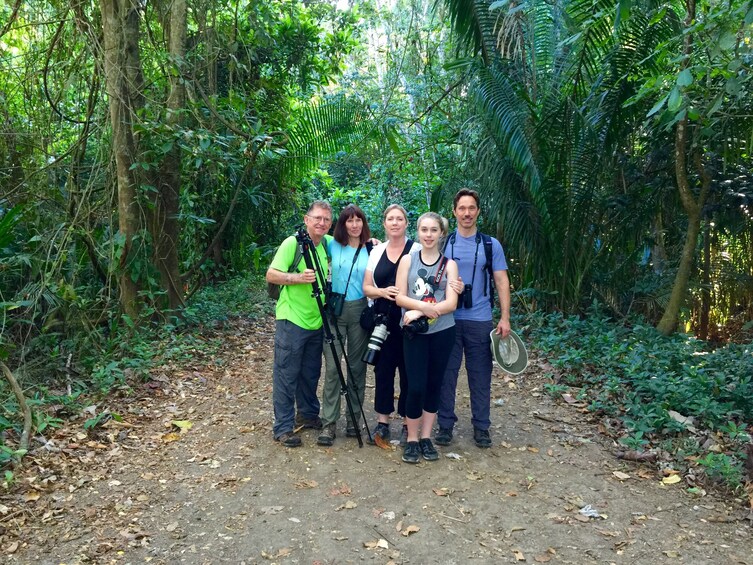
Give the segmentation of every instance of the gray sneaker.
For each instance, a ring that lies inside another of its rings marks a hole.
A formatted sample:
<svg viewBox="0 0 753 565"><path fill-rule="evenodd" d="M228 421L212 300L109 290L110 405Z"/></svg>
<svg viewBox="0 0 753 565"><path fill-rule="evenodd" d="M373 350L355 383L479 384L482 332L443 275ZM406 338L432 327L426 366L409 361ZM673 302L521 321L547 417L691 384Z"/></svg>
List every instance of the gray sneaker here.
<svg viewBox="0 0 753 565"><path fill-rule="evenodd" d="M325 446L327 447L332 446L336 437L336 423L331 423L324 426L317 439L317 444L321 446Z"/></svg>
<svg viewBox="0 0 753 565"><path fill-rule="evenodd" d="M405 447L405 446L407 442L408 433L407 426L403 424L399 443L400 447Z"/></svg>

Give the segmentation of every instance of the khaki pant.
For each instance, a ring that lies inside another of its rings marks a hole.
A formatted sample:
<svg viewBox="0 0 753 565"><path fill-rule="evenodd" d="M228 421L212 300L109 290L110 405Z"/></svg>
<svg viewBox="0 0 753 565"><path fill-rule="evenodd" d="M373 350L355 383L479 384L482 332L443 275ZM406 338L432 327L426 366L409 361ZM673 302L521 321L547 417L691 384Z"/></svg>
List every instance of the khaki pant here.
<svg viewBox="0 0 753 565"><path fill-rule="evenodd" d="M338 360L341 364L342 370L348 385L349 396L356 418L356 425L360 425L361 407L364 400L366 372L368 366L361 359L368 343L369 335L359 324L360 315L367 302L365 298L359 300L345 302L342 314L337 320L337 327L345 346L349 368L344 361L342 349L330 317L328 321L334 334ZM341 411L341 385L331 346L325 342L324 347L324 353L326 369L322 395L321 410L321 417L324 425L336 423L340 417ZM346 406L346 416L348 423L348 428L352 426Z"/></svg>

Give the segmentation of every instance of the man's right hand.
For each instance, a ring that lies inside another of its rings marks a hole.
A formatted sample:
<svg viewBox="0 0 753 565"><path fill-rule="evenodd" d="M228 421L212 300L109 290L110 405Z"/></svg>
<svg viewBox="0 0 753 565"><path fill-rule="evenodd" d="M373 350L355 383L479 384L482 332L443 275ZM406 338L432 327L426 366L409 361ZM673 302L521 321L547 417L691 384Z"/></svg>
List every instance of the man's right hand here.
<svg viewBox="0 0 753 565"><path fill-rule="evenodd" d="M301 274L301 278L300 282L303 284L308 283L313 283L316 279L315 273L313 269L306 268Z"/></svg>

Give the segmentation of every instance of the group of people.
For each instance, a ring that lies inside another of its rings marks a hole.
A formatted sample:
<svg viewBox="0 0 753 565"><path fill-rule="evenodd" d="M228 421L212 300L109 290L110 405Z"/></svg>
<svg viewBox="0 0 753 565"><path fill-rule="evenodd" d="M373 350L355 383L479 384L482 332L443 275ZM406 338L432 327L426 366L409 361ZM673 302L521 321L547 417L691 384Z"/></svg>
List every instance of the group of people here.
<svg viewBox="0 0 753 565"><path fill-rule="evenodd" d="M267 272L267 281L282 287L277 304L273 378L274 439L289 448L302 445L296 428L319 429L318 445L332 446L341 414L341 359L346 359L347 393L354 411L346 411L346 437L359 436L367 370L364 354L371 336L360 320L368 305L387 331L375 340L380 349L375 366L374 410L378 419L369 440L378 443L391 440L390 422L395 409L395 376L400 377L397 413L402 419L400 438L405 463L439 459L431 437L439 445L450 446L456 421L455 402L459 369L465 354L475 443L480 448L491 447L490 422L492 358L489 335L493 330L504 339L510 332L510 288L504 251L498 240L477 231L480 203L478 192L461 188L452 202L458 229L449 234L447 219L430 211L417 218L417 242L407 237L408 215L402 205L389 205L382 215L386 241L374 245L366 216L357 205L347 205L340 213L331 236L332 208L326 201L314 201L304 216L304 228L313 248L309 251L315 261L301 261L300 237L290 236L282 242ZM338 340L324 348L323 314L312 291L312 283L324 290L328 279L332 279L327 320ZM326 365L321 402L317 396L323 350ZM496 325L492 318L496 288L502 317Z"/></svg>

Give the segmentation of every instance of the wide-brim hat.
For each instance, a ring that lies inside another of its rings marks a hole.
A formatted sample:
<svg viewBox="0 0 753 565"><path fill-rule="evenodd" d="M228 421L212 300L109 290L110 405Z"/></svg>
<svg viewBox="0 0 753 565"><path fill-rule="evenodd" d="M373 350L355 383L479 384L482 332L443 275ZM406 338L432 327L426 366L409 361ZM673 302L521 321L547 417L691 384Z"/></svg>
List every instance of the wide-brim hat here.
<svg viewBox="0 0 753 565"><path fill-rule="evenodd" d="M491 344L491 350L495 361L501 369L511 374L515 375L519 374L525 370L528 364L528 357L526 348L520 337L512 330L506 338L502 338L496 333L496 329L490 332Z"/></svg>

